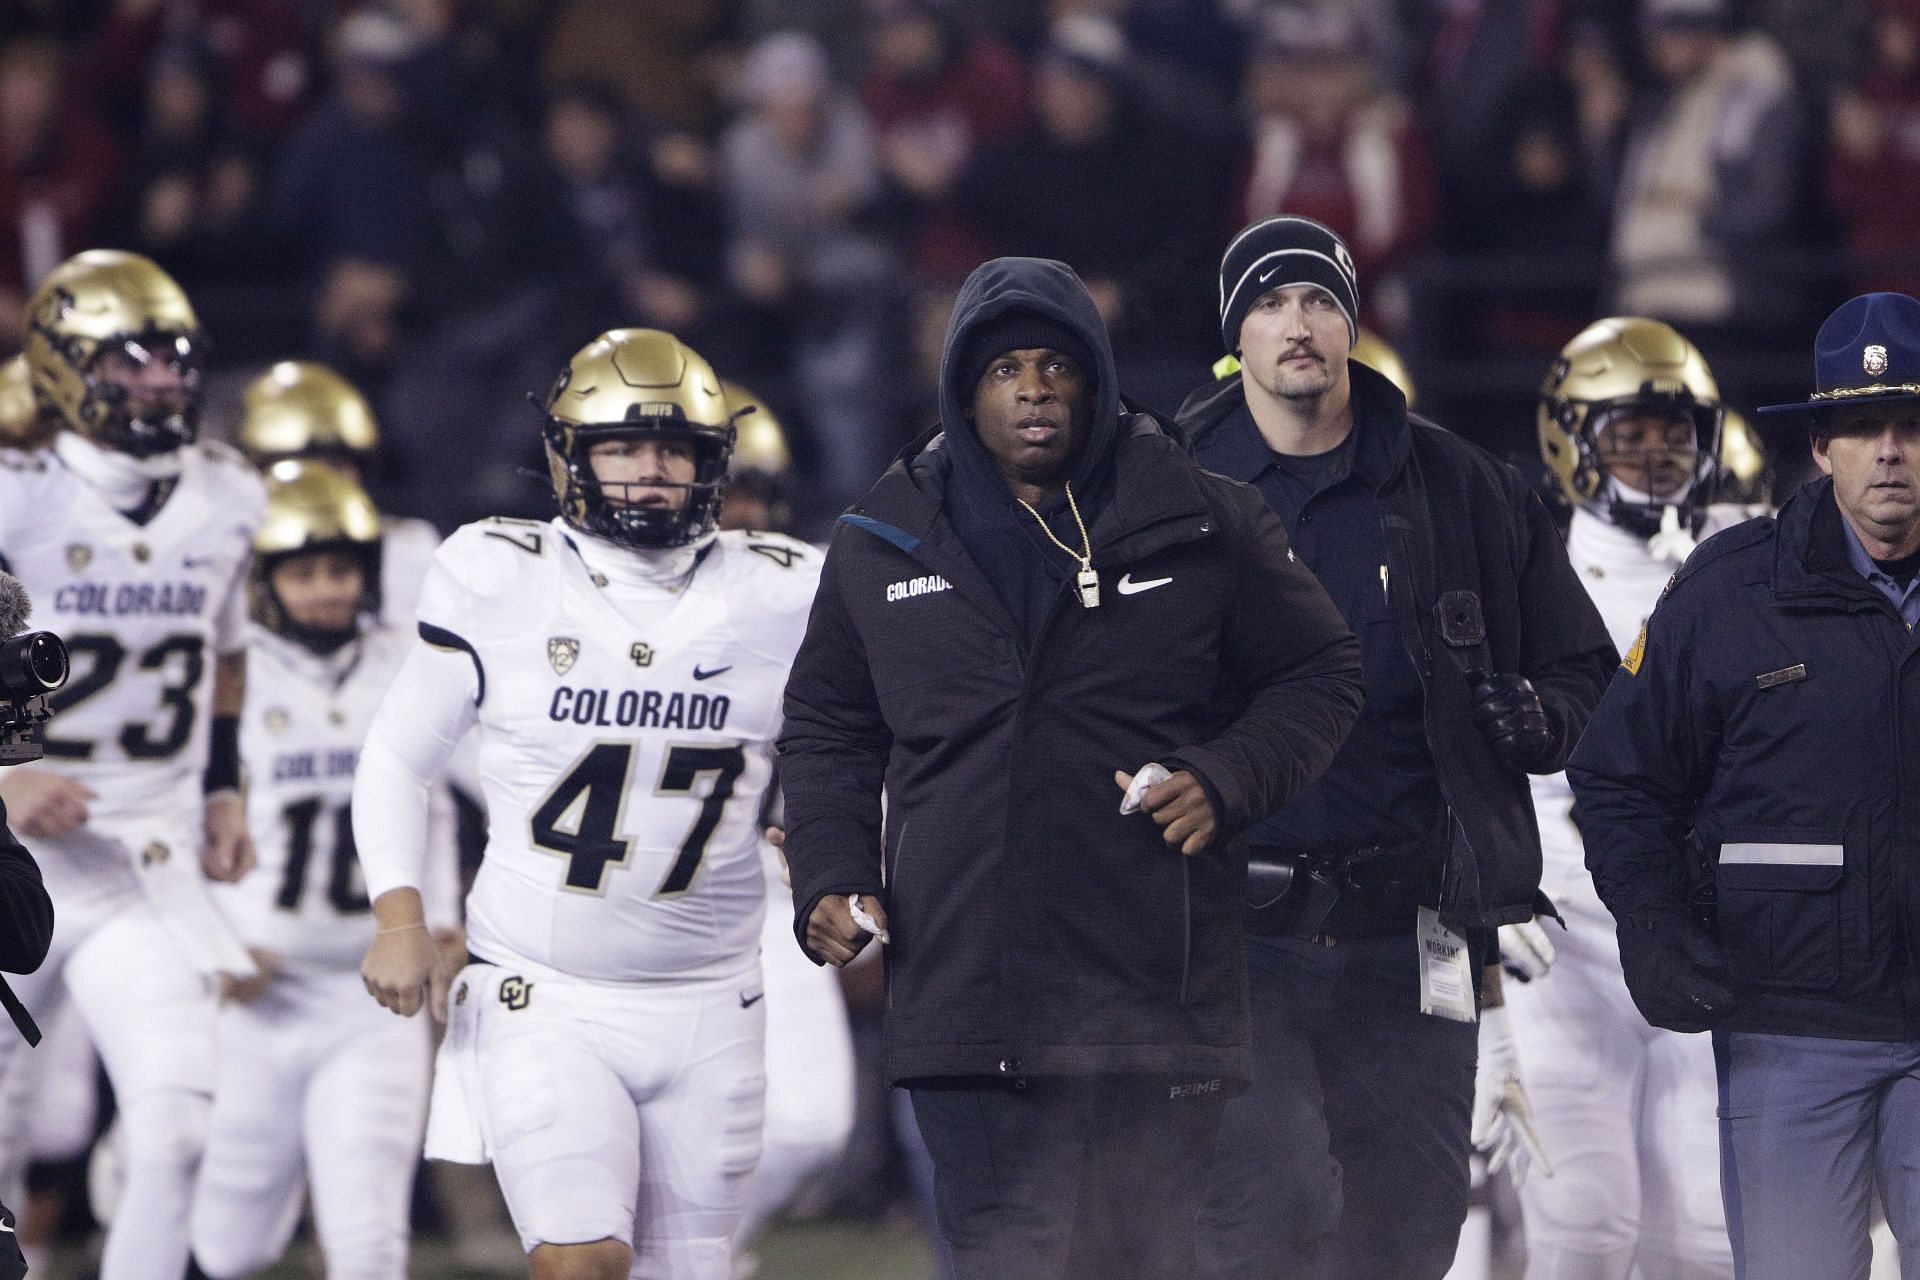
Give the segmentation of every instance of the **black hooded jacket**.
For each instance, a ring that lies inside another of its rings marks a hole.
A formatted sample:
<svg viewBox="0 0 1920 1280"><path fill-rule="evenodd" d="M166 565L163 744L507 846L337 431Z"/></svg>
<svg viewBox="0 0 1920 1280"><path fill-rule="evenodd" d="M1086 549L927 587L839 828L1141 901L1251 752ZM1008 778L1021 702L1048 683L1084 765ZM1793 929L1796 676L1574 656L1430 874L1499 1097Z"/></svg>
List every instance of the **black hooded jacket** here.
<svg viewBox="0 0 1920 1280"><path fill-rule="evenodd" d="M1460 437L1408 412L1404 397L1386 378L1362 364L1349 362L1357 429L1364 445L1385 453L1375 469L1391 589L1391 610L1424 687L1424 729L1450 819L1450 839L1439 910L1450 925L1491 927L1528 920L1535 910L1542 865L1537 821L1525 775L1501 763L1474 723L1470 671L1526 675L1539 693L1557 743L1544 773L1564 767L1618 660L1601 617L1572 568L1552 519L1516 471ZM1177 423L1189 446L1197 445L1246 402L1238 376L1202 387L1182 406Z"/></svg>
<svg viewBox="0 0 1920 1280"><path fill-rule="evenodd" d="M1110 348L1085 286L1060 264L1011 259L978 270L958 299L943 360L942 435L908 448L836 530L808 628L789 680L780 749L798 937L822 896L879 893L889 912L887 1062L890 1079L1107 1073L1242 1080L1250 1074L1242 900L1245 862L1228 841L1327 765L1360 708L1358 646L1326 595L1290 554L1283 529L1253 489L1201 471L1150 418L1121 412ZM1104 498L1088 519L1102 603L1086 610L1063 581L1031 636L1020 627L949 521L949 501L991 464L960 411L956 356L973 327L1012 306L1028 307L1081 335L1096 358L1097 426L1079 476ZM1214 800L1220 831L1211 849L1191 858L1169 850L1146 815L1121 816L1114 773L1155 761L1192 770Z"/></svg>

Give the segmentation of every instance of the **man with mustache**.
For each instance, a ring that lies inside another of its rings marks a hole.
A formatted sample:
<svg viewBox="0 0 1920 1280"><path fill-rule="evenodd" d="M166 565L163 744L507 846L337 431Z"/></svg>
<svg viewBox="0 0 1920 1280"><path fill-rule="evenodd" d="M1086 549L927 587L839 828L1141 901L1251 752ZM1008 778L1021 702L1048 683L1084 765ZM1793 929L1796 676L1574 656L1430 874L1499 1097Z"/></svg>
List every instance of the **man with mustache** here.
<svg viewBox="0 0 1920 1280"><path fill-rule="evenodd" d="M1202 1221L1202 1276L1234 1279L1308 1275L1390 1280L1437 1279L1449 1269L1466 1211L1483 967L1495 959L1494 930L1533 916L1542 861L1526 775L1560 769L1602 690L1616 653L1547 513L1515 470L1407 410L1404 397L1385 377L1348 358L1357 332L1357 281L1348 247L1323 224L1287 215L1252 224L1228 246L1219 277L1222 337L1242 368L1190 397L1178 420L1200 465L1254 485L1287 526L1297 555L1315 572L1361 641L1367 705L1328 772L1250 828L1249 950L1255 1066L1252 1090L1228 1104ZM1513 1053L1496 1025L1486 1032L1486 1070L1499 1075L1493 1098L1512 1098ZM1489 1145L1519 1143L1517 1116L1500 1109L1485 1117Z"/></svg>
<svg viewBox="0 0 1920 1280"><path fill-rule="evenodd" d="M788 689L780 751L798 939L815 960L844 965L876 936L887 948L887 1076L906 1088L935 1167L937 1216L959 1280L1170 1280L1193 1275L1195 1222L1223 1099L1249 1076L1242 908L1245 862L1231 838L1326 767L1360 706L1356 642L1256 494L1199 469L1151 418L1124 405L1105 328L1084 283L1061 262L1004 257L977 268L959 294L943 354L940 430L909 446L836 530Z"/></svg>
<svg viewBox="0 0 1920 1280"><path fill-rule="evenodd" d="M1595 887L1615 918L1624 975L1635 1004L1651 1024L1683 1032L1711 1031L1718 1076L1721 1191L1737 1276L1749 1280L1814 1276L1866 1280L1875 1192L1915 1275L1913 1242L1920 1237L1920 1015L1915 1014L1914 753L1907 749L1920 700L1913 636L1920 603L1920 300L1879 292L1851 299L1826 319L1815 341L1816 392L1804 403L1763 409L1806 414L1819 476L1768 518L1753 519L1708 539L1675 576L1614 679L1568 769Z"/></svg>

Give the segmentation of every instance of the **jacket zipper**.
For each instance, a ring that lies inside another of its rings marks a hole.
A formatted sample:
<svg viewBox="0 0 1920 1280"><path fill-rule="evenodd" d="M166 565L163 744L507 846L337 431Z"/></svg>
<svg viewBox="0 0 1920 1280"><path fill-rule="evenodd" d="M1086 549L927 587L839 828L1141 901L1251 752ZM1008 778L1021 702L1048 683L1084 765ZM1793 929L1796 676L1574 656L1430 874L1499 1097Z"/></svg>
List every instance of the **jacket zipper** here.
<svg viewBox="0 0 1920 1280"><path fill-rule="evenodd" d="M1412 593L1411 561L1397 554L1399 547L1383 515L1381 522L1382 541L1388 563L1383 572L1383 587L1388 593L1388 606L1395 616L1396 630L1400 633L1403 648L1416 670L1422 693L1422 723L1423 735L1435 765L1435 779L1440 789L1443 802L1442 846L1441 901L1435 904L1436 911L1446 899L1447 869L1452 861L1453 845L1456 837L1467 858L1475 856L1465 824L1459 820L1451 799L1441 753L1435 740L1430 719L1432 709L1430 679L1433 661L1432 649L1424 628L1416 616L1415 629L1420 638L1420 649L1417 656L1408 645L1407 636L1391 592L1391 582L1400 581L1403 592Z"/></svg>

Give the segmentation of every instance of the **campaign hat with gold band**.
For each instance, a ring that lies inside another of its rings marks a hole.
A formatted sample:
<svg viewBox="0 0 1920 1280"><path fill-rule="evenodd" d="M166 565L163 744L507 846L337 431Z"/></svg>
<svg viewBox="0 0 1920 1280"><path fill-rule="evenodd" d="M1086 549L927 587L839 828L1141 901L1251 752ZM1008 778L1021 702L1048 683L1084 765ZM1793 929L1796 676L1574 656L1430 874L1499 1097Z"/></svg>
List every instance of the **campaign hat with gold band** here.
<svg viewBox="0 0 1920 1280"><path fill-rule="evenodd" d="M1900 293L1880 292L1857 296L1836 309L1821 326L1815 340L1815 390L1805 401L1759 407L1759 413L1804 412L1815 413L1840 407L1920 398L1920 300Z"/></svg>

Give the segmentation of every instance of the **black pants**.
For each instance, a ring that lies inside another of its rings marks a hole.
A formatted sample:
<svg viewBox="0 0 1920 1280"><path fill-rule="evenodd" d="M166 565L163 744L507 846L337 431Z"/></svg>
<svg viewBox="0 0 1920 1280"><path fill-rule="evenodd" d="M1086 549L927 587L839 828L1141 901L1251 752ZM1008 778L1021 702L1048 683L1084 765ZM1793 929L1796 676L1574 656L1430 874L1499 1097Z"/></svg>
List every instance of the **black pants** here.
<svg viewBox="0 0 1920 1280"><path fill-rule="evenodd" d="M1416 941L1411 932L1334 944L1256 938L1249 941L1255 1077L1252 1089L1227 1104L1201 1222L1199 1275L1208 1280L1439 1280L1451 1266L1469 1195L1469 1137L1477 1048L1477 1026L1420 1014Z"/></svg>
<svg viewBox="0 0 1920 1280"><path fill-rule="evenodd" d="M955 1280L1183 1280L1193 1275L1196 1229L1207 1169L1223 1109L1222 1093L1124 1077L1036 1078L911 1087L915 1116L933 1162L938 1226L951 1249Z"/></svg>

